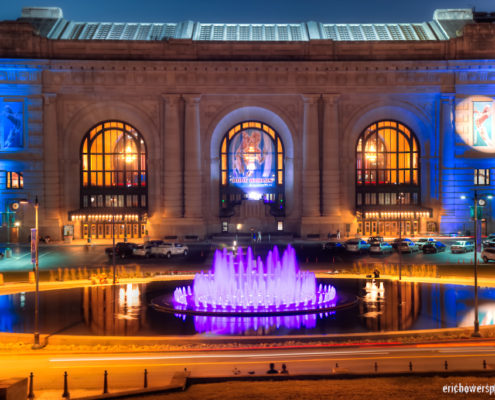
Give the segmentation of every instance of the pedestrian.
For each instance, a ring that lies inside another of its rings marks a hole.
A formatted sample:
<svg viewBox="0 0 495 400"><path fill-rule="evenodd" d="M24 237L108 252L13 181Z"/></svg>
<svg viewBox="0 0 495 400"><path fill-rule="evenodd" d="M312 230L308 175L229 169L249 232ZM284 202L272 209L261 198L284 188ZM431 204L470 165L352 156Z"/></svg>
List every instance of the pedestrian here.
<svg viewBox="0 0 495 400"><path fill-rule="evenodd" d="M339 238L340 240L341 234L340 236L340 231L338 228L336 236L338 240Z"/></svg>
<svg viewBox="0 0 495 400"><path fill-rule="evenodd" d="M258 231L258 239L257 237L259 243L260 242L261 242L262 239L262 235L261 231Z"/></svg>

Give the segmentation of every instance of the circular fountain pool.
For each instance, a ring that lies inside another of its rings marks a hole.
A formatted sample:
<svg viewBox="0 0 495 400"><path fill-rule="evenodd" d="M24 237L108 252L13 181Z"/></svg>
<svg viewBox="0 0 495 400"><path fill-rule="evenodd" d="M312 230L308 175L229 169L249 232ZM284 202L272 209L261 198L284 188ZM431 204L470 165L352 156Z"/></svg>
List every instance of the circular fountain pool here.
<svg viewBox="0 0 495 400"><path fill-rule="evenodd" d="M236 255L226 250L215 252L212 268L207 274L202 272L195 275L192 286L180 286L175 289L173 297L163 296L153 300L152 304L156 309L167 312L208 316L267 317L312 314L333 311L354 304L356 298L346 295L338 296L335 287L330 284L320 283L318 286L314 272L300 270L297 264L295 250L289 245L281 257L276 246L268 254L264 261L259 257L254 259L252 249L248 247L246 255L240 247Z"/></svg>

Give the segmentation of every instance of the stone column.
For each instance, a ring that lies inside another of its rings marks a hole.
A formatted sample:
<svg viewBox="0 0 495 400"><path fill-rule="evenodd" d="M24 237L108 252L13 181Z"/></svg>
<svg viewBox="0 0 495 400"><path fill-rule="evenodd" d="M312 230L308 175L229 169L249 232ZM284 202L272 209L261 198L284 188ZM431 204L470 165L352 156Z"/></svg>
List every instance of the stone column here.
<svg viewBox="0 0 495 400"><path fill-rule="evenodd" d="M163 153L164 161L163 188L163 198L164 216L167 218L178 218L182 217L182 175L181 152L181 138L179 112L180 95L164 95L163 97L165 104L164 133L164 149Z"/></svg>
<svg viewBox="0 0 495 400"><path fill-rule="evenodd" d="M455 107L454 109L455 98L455 94L447 93L443 93L440 99L440 129L439 134L440 138L440 159L441 171L440 188L442 205L441 228L442 231L455 231L459 229L457 225L462 224L462 221L457 221L455 214L455 205L459 200L460 195L456 189L455 172L454 166L455 164L455 154L454 137L455 133L454 120Z"/></svg>
<svg viewBox="0 0 495 400"><path fill-rule="evenodd" d="M43 151L44 155L43 184L43 193L38 194L40 205L40 226L44 226L52 228L50 231L50 236L55 239L60 237L60 233L57 227L60 227L60 173L59 164L60 154L57 154L58 144L57 119L57 98L56 94L47 93L43 95ZM45 234L47 229L44 229Z"/></svg>
<svg viewBox="0 0 495 400"><path fill-rule="evenodd" d="M338 216L340 213L340 198L341 189L339 163L339 122L338 103L339 95L335 94L327 94L323 96L324 107L323 116L323 143L322 176L322 210L324 216Z"/></svg>
<svg viewBox="0 0 495 400"><path fill-rule="evenodd" d="M184 173L185 181L185 218L200 218L202 215L202 203L203 205L202 192L201 150L199 111L200 95L193 94L183 96L185 103L185 116L184 137L185 135L184 145L185 169Z"/></svg>
<svg viewBox="0 0 495 400"><path fill-rule="evenodd" d="M304 107L303 144L303 172L302 176L303 182L303 191L302 195L303 205L303 217L316 217L320 216L320 197L319 166L319 143L318 120L318 95L303 95Z"/></svg>

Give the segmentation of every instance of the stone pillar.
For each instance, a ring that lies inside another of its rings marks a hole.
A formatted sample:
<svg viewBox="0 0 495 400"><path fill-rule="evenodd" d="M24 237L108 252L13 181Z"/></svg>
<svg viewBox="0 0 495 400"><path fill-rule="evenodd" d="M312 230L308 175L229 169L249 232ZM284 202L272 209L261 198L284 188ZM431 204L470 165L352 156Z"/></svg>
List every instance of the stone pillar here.
<svg viewBox="0 0 495 400"><path fill-rule="evenodd" d="M339 122L338 103L339 95L327 94L323 96L324 107L323 114L323 139L322 180L322 210L324 216L332 216L337 217L340 213L341 186L339 164Z"/></svg>
<svg viewBox="0 0 495 400"><path fill-rule="evenodd" d="M184 128L185 132L184 148L185 166L184 177L185 175L185 218L198 218L202 217L202 206L203 202L202 195L202 178L200 145L201 147L199 113L200 95L194 95L193 94L183 96L185 101L185 124Z"/></svg>
<svg viewBox="0 0 495 400"><path fill-rule="evenodd" d="M302 183L303 191L302 195L303 217L320 217L320 196L319 165L319 143L318 120L318 95L303 95L304 107L303 144L303 166Z"/></svg>
<svg viewBox="0 0 495 400"><path fill-rule="evenodd" d="M180 95L164 95L163 98L165 103L164 134L164 149L163 153L164 161L163 194L164 217L168 218L178 218L182 217L182 174L181 151L181 138L179 112L180 112Z"/></svg>
<svg viewBox="0 0 495 400"><path fill-rule="evenodd" d="M47 93L43 95L43 151L44 155L43 186L43 193L38 194L40 205L40 227L43 226L43 233L49 233L54 240L59 239L61 235L60 229L60 176L58 147L57 116L57 98L56 94Z"/></svg>

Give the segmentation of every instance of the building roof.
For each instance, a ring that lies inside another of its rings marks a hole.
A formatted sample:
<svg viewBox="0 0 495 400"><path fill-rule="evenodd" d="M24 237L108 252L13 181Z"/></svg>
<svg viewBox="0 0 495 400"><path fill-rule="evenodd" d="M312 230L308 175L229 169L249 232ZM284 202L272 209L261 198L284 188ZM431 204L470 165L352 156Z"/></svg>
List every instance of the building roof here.
<svg viewBox="0 0 495 400"><path fill-rule="evenodd" d="M447 40L460 36L465 25L475 21L472 9L443 9L434 11L433 21L416 23L337 24L316 22L259 24L259 23L246 24L208 23L188 21L175 23L130 23L108 22L77 22L64 19L62 9L55 7L28 7L22 9L22 14L18 21L31 23L43 38L63 40L111 40L134 41L156 41L172 39L186 39L197 41L294 41L324 40L345 41L430 41Z"/></svg>

